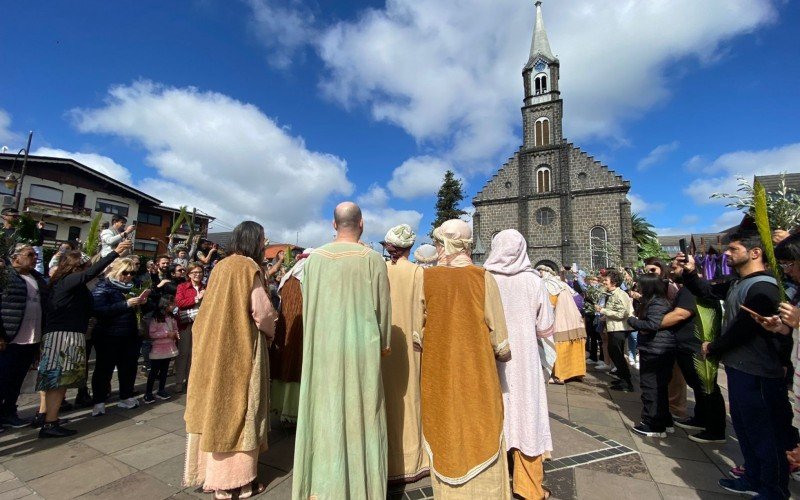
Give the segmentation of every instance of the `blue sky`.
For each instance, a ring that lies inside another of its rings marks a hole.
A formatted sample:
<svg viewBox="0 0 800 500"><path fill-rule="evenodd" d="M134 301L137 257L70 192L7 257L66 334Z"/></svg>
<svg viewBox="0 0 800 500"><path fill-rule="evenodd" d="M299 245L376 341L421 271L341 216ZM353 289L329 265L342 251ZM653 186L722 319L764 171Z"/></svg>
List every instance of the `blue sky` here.
<svg viewBox="0 0 800 500"><path fill-rule="evenodd" d="M70 156L147 191L172 205L193 205L219 217L218 231L249 217L263 222L271 238L315 245L330 238L330 209L341 199L359 199L367 216L367 239L375 242L390 225L406 221L426 233L433 215L434 195L444 169L453 168L464 180L469 199L520 144L521 70L527 59L534 18L533 2L522 0L407 0L348 2L284 0L188 1L178 2L15 2L5 7L0 56L5 71L0 83L0 145L22 148L28 130L34 130L33 153ZM735 190L735 176L800 170L800 39L793 28L800 25L800 7L795 0L644 0L624 2L565 0L544 2L544 18L553 51L560 59L566 137L630 180L633 206L664 233L714 230L732 225L739 216L707 197L711 192Z"/></svg>

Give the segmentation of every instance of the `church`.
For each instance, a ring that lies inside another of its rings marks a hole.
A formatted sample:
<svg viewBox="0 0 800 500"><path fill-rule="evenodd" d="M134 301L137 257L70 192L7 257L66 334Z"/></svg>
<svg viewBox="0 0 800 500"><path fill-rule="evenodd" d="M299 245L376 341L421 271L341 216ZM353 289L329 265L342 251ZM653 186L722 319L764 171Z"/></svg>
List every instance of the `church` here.
<svg viewBox="0 0 800 500"><path fill-rule="evenodd" d="M474 260L481 263L488 254L493 236L503 229L515 228L526 238L530 260L536 266L544 264L559 270L564 266L577 264L579 269L594 270L610 267L633 266L637 260L637 248L632 238L631 205L627 197L631 183L565 139L562 131L563 103L559 90L560 61L552 53L543 22L541 2L537 0L535 24L529 58L522 71L524 90L524 104L522 108L523 144L473 198Z"/></svg>

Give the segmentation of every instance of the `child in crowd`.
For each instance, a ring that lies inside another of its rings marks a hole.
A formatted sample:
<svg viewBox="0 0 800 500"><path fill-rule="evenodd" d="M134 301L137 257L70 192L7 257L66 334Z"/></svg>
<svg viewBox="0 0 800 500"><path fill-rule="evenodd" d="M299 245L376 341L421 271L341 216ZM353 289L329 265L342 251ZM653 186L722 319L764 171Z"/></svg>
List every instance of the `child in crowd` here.
<svg viewBox="0 0 800 500"><path fill-rule="evenodd" d="M175 309L174 296L163 296L160 301L158 309L154 313L149 328L149 336L152 341L152 349L150 353L151 367L148 377L144 401L147 405L155 402L155 398L166 400L171 397L165 388L170 359L177 357L178 351L176 343L179 337L179 331L177 321L173 315ZM159 383L159 390L153 396L153 390L156 379Z"/></svg>

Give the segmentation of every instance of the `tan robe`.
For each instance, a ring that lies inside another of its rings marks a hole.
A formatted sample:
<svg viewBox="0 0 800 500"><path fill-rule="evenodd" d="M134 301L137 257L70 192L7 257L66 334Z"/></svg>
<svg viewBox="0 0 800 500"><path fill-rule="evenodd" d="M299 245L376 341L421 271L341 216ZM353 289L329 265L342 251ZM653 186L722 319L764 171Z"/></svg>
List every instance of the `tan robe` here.
<svg viewBox="0 0 800 500"><path fill-rule="evenodd" d="M413 334L421 331L424 312L422 297L423 269L402 257L395 263L387 263L392 305L391 355L382 358L382 374L386 404L388 448L388 477L390 481L412 481L428 472L428 457L423 451L420 409L420 353L413 349Z"/></svg>
<svg viewBox="0 0 800 500"><path fill-rule="evenodd" d="M461 268L438 267L424 270L424 293L426 313L425 328L418 342L423 348L421 383L423 428L425 445L431 461L432 483L436 499L478 498L510 499L511 495L503 432L503 404L495 358L507 355L509 351L506 324L498 287L492 275L475 265Z"/></svg>

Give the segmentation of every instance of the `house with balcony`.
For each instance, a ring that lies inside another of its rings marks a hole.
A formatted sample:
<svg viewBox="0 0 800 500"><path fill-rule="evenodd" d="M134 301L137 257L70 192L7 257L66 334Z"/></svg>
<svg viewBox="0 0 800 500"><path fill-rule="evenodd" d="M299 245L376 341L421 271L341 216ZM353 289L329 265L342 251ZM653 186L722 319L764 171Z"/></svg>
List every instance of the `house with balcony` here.
<svg viewBox="0 0 800 500"><path fill-rule="evenodd" d="M137 227L135 235L134 249L137 254L150 256L166 253L170 231L180 215L180 209L170 207L162 205L142 205L139 210L137 220ZM191 233L207 237L209 223L215 218L200 212L194 214L194 227ZM190 224L185 222L176 230L174 238L175 244L184 244L189 248Z"/></svg>
<svg viewBox="0 0 800 500"><path fill-rule="evenodd" d="M3 207L14 207L38 221L44 221L45 245L53 245L62 240L85 240L92 220L98 212L102 214L101 222L109 222L115 214L125 216L129 222L138 221L135 243L136 252L153 255L165 251L171 226L179 211L173 208L161 206L160 200L72 159L40 156L29 156L22 176L22 158L17 155L0 153L0 177L9 181L0 185L0 199ZM203 215L194 219L201 234L206 234L210 216ZM185 238L188 234L188 226L183 233Z"/></svg>

